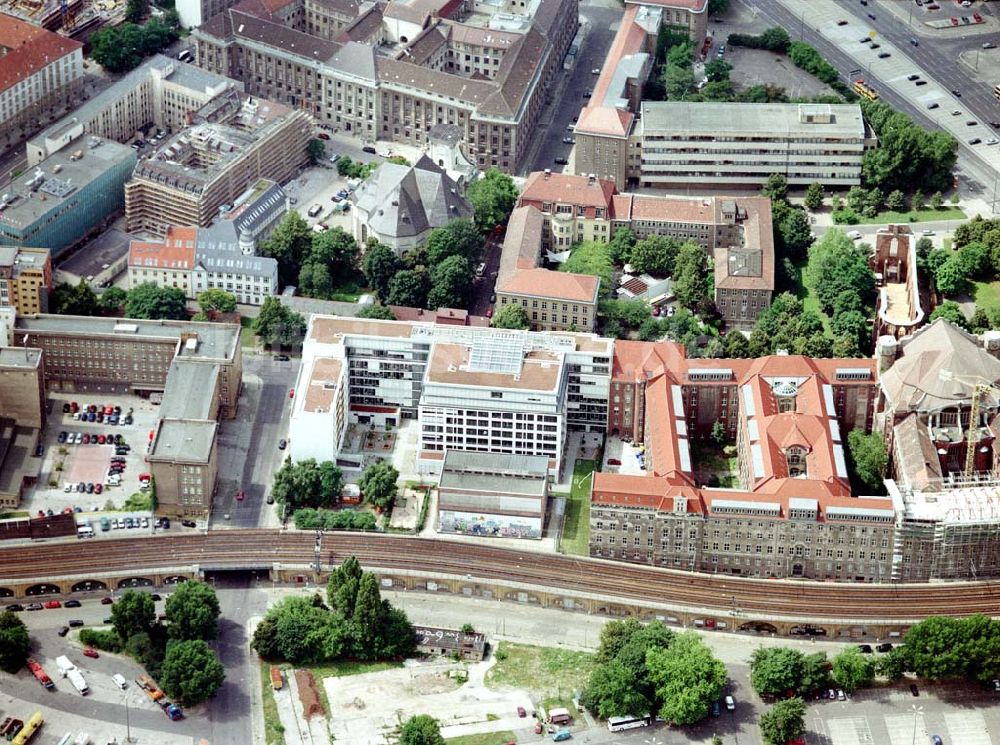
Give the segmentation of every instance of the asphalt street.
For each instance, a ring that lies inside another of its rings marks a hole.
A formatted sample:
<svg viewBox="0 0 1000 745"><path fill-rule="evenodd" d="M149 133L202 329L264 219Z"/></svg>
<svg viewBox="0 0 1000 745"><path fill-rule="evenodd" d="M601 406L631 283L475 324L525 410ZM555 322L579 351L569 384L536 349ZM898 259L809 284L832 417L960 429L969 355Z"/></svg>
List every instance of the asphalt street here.
<svg viewBox="0 0 1000 745"><path fill-rule="evenodd" d="M299 364L297 356L285 361L274 359L274 355L249 353L244 352L244 384L236 419L222 421L219 440L220 453L219 480L210 518L210 527L257 527L277 524L274 515L275 506L265 503L275 474L288 451L278 449L279 440L287 438L291 399L288 394L294 387ZM240 489L245 492L245 499L240 501L235 498Z"/></svg>
<svg viewBox="0 0 1000 745"><path fill-rule="evenodd" d="M775 25L784 27L796 41L800 39L813 46L846 78L852 70L865 69L865 76L880 92L883 99L895 108L908 114L922 126L931 129L940 128L924 107L915 104L911 98L899 94L892 89L887 79L880 78L879 64L866 65L859 61L863 45L859 44L859 56L849 55L828 39L822 31L810 25L806 17L790 11L782 0L743 0L744 4ZM936 39L921 35L918 53L913 55L925 78L939 83L944 90L956 89L962 92L961 105L982 121L976 134L984 138L989 137L996 131L987 122L1000 119L1000 113L987 85L971 83L968 71L957 61L953 48L938 50ZM843 7L845 15L854 15L856 20L865 22L902 49L913 49L908 40L914 34L889 11L882 0L869 0L868 10L875 16L875 21L864 15L865 7L847 0L836 0ZM958 170L969 191L991 199L997 172L961 138L959 146ZM946 42L951 45L960 44L969 49L980 44L987 36L971 35L968 39ZM977 3L977 13L989 4ZM949 104L942 104L942 108L949 109Z"/></svg>

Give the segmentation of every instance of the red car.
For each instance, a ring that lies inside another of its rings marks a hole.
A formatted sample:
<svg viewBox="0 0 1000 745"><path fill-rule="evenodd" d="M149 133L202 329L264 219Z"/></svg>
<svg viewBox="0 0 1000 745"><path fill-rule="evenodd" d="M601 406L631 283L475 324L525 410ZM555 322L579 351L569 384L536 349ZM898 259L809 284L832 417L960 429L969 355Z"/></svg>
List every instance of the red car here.
<svg viewBox="0 0 1000 745"><path fill-rule="evenodd" d="M107 596L102 598L100 602L104 605L113 604L113 598Z"/></svg>
<svg viewBox="0 0 1000 745"><path fill-rule="evenodd" d="M103 485L100 483L95 483L94 489L94 493L97 494L101 494L103 491Z"/></svg>
<svg viewBox="0 0 1000 745"><path fill-rule="evenodd" d="M486 318L492 318L493 314L493 308L488 308L485 314Z"/></svg>
<svg viewBox="0 0 1000 745"><path fill-rule="evenodd" d="M608 465L619 466L621 465L621 460L616 458L609 458L607 462L608 462Z"/></svg>
<svg viewBox="0 0 1000 745"><path fill-rule="evenodd" d="M87 648L83 650L83 655L92 658L98 658L99 656L98 652L92 648Z"/></svg>
<svg viewBox="0 0 1000 745"><path fill-rule="evenodd" d="M527 716L525 708L521 706L517 706L517 713L519 718L524 718Z"/></svg>
<svg viewBox="0 0 1000 745"><path fill-rule="evenodd" d="M324 140L330 140L330 136L326 133L325 132L321 132L317 135L319 139Z"/></svg>
<svg viewBox="0 0 1000 745"><path fill-rule="evenodd" d="M62 606L61 602L57 600L52 600L45 602L44 607L48 609L52 609L61 608Z"/></svg>
<svg viewBox="0 0 1000 745"><path fill-rule="evenodd" d="M294 398L294 392L295 394L294 388L289 390L289 397L290 399Z"/></svg>
<svg viewBox="0 0 1000 745"><path fill-rule="evenodd" d="M236 500L239 501L243 501L245 498L245 491L243 490L239 490L236 495Z"/></svg>
<svg viewBox="0 0 1000 745"><path fill-rule="evenodd" d="M106 443L106 436L102 434L101 434L99 435L98 436L98 444L102 445Z"/></svg>

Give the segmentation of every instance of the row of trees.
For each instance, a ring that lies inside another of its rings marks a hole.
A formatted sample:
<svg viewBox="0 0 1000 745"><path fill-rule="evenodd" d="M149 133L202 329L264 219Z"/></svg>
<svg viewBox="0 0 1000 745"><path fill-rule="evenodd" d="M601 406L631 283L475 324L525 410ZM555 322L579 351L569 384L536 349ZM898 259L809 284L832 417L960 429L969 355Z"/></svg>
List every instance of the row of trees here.
<svg viewBox="0 0 1000 745"><path fill-rule="evenodd" d="M98 296L86 281L82 280L76 285L61 283L54 287L50 300L52 310L57 314L94 316L99 315L117 316L122 315L129 318L184 320L188 318L185 292L179 288L158 286L154 283L142 283L127 291L117 287L110 287ZM236 301L234 296L221 290L208 290L198 295L198 301L204 314L212 310L235 311Z"/></svg>
<svg viewBox="0 0 1000 745"><path fill-rule="evenodd" d="M424 245L407 253L401 258L391 249L375 241L367 246L362 264L363 272L368 284L383 304L435 309L442 307L466 308L471 295L475 264L481 260L484 245L482 234L473 221L466 219L458 219L432 231Z"/></svg>
<svg viewBox="0 0 1000 745"><path fill-rule="evenodd" d="M375 529L377 520L374 514L367 511L347 509L338 510L324 509L301 508L294 512L293 519L296 529L351 530L362 531Z"/></svg>
<svg viewBox="0 0 1000 745"><path fill-rule="evenodd" d="M900 189L895 189L886 195L879 187L864 188L860 186L854 186L846 193L846 202L839 197L835 198L833 204L833 219L835 224L854 224L859 222L862 217L874 217L885 209L897 212L904 212L908 209L918 211L929 207L935 210L940 209L944 204L944 197L940 191L934 192L928 200L918 188L909 197ZM952 203L957 203L959 199L957 194L952 197Z"/></svg>
<svg viewBox="0 0 1000 745"><path fill-rule="evenodd" d="M130 20L118 26L106 26L96 31L90 36L91 58L111 73L126 73L141 64L144 58L162 51L179 38L179 17L176 10L169 10L160 18L153 18L144 25L138 25Z"/></svg>
<svg viewBox="0 0 1000 745"><path fill-rule="evenodd" d="M275 474L271 494L278 503L285 505L289 512L295 512L298 521L298 511L305 509L320 510L336 506L340 503L343 484L342 470L332 461L316 462L313 458L293 463L289 457ZM359 481L359 487L365 500L381 510L389 509L396 495L399 473L388 461L379 461L366 467ZM326 520L326 516L305 518L310 520L321 519Z"/></svg>
<svg viewBox="0 0 1000 745"><path fill-rule="evenodd" d="M634 618L607 623L602 630L596 665L581 699L583 704L604 718L646 712L656 713L665 720L678 725L694 724L708 716L712 705L721 695L727 680L726 668L714 656L698 635L692 632L676 634L657 621L645 626Z"/></svg>
<svg viewBox="0 0 1000 745"><path fill-rule="evenodd" d="M280 601L270 609L255 631L251 646L265 660L284 660L296 665L321 663L346 658L365 660L402 659L412 654L416 648L414 630L405 613L381 598L378 580L374 574L364 571L353 555L332 573L328 584L326 603L318 593L312 597L291 597Z"/></svg>
<svg viewBox="0 0 1000 745"><path fill-rule="evenodd" d="M167 600L165 610L169 623L165 626L157 621L154 603L149 593L137 590L126 590L111 609L113 632L103 637L90 637L106 648L124 650L142 664L153 678L157 679L167 694L186 705L194 705L212 697L225 680L225 670L207 641L217 637L220 608L214 590L204 582L188 581L179 585Z"/></svg>

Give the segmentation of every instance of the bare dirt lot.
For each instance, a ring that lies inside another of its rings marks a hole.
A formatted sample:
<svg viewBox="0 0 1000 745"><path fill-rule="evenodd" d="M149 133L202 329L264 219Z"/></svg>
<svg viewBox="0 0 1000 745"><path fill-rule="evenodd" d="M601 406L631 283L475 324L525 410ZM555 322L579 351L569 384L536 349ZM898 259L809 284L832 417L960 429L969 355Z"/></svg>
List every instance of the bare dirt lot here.
<svg viewBox="0 0 1000 745"><path fill-rule="evenodd" d="M785 55L777 55L772 52L736 47L726 47L725 60L734 66L729 77L738 88L745 88L757 85L772 85L784 88L789 98L808 97L826 94L836 94L833 90L810 74L798 68Z"/></svg>

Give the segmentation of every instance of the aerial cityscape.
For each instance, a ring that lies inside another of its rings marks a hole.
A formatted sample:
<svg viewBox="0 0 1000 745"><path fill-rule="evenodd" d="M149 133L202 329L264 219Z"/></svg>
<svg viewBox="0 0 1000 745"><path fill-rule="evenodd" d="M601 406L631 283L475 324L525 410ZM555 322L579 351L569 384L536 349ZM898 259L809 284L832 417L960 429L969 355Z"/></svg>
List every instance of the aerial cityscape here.
<svg viewBox="0 0 1000 745"><path fill-rule="evenodd" d="M1000 4L993 0L0 0L0 738L15 745L515 745L551 742L652 745L1000 745Z"/></svg>

